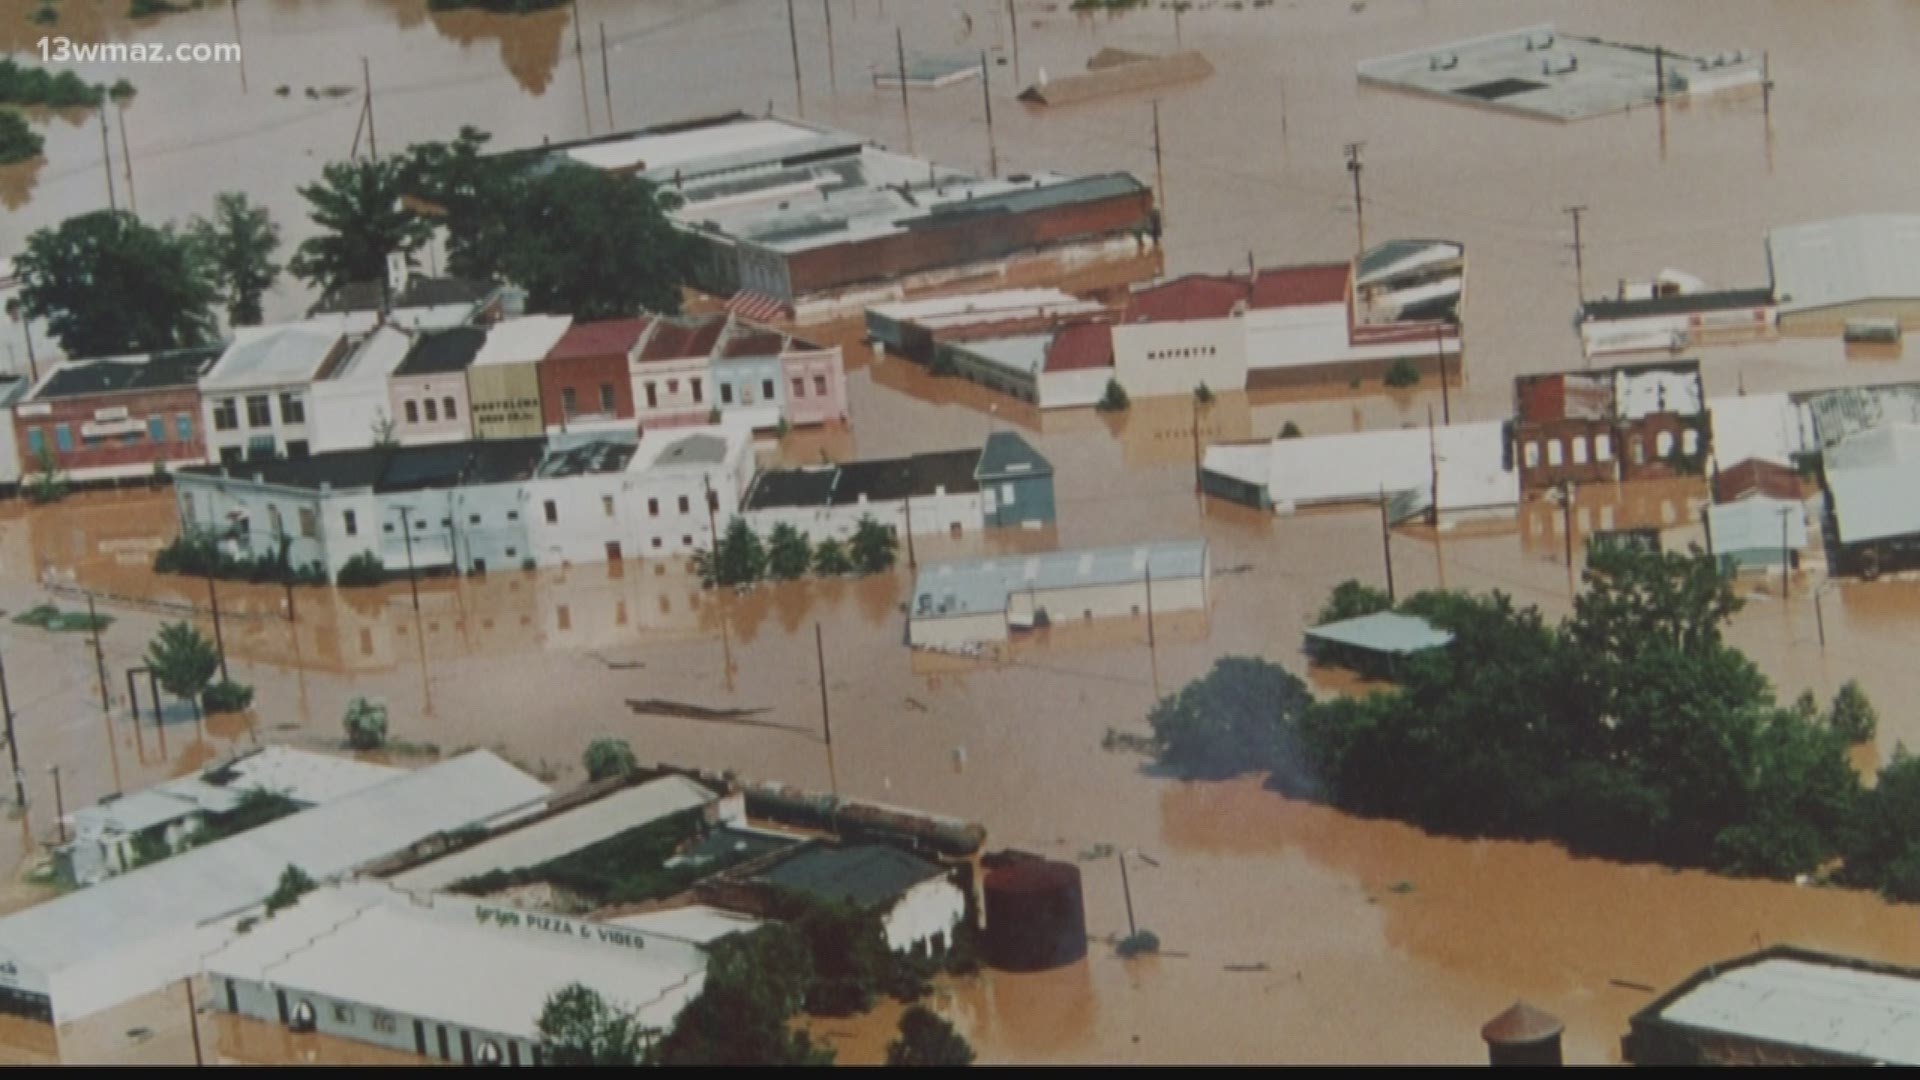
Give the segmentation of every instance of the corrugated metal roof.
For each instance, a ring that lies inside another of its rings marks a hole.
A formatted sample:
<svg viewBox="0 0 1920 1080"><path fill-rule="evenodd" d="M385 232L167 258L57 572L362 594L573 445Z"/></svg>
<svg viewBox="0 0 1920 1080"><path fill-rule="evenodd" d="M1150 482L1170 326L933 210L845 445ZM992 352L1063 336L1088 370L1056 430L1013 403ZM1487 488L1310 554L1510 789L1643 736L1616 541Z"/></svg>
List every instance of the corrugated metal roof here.
<svg viewBox="0 0 1920 1080"><path fill-rule="evenodd" d="M1868 300L1920 298L1920 214L1866 214L1773 229L1767 239L1775 293L1782 315Z"/></svg>
<svg viewBox="0 0 1920 1080"><path fill-rule="evenodd" d="M1721 972L1674 1000L1659 1014L1662 1020L1708 1031L1808 1048L1897 1065L1920 1065L1920 979L1798 959L1773 958Z"/></svg>
<svg viewBox="0 0 1920 1080"><path fill-rule="evenodd" d="M311 381L347 337L337 322L321 325L303 322L236 329L232 343L200 379L202 390L225 390Z"/></svg>
<svg viewBox="0 0 1920 1080"><path fill-rule="evenodd" d="M1451 633L1434 627L1424 619L1391 611L1380 611L1368 615L1326 624L1308 629L1305 636L1311 640L1396 656L1404 656L1450 644L1454 637Z"/></svg>
<svg viewBox="0 0 1920 1080"><path fill-rule="evenodd" d="M1199 578L1205 571L1208 545L1201 539L1093 549L924 564L916 578L914 600L910 609L915 618L969 615L1005 611L1010 595L1030 589L1047 590L1080 586L1122 584L1143 580L1149 566L1156 581Z"/></svg>
<svg viewBox="0 0 1920 1080"><path fill-rule="evenodd" d="M1432 503L1437 463L1439 508L1444 511L1512 506L1519 502L1519 475L1510 465L1502 422L1489 421L1428 428L1423 427L1275 440L1261 448L1242 445L1210 447L1205 456L1205 470L1266 487L1275 507L1378 500L1381 494L1414 493L1408 507L1422 510ZM1265 454L1264 470L1258 456Z"/></svg>
<svg viewBox="0 0 1920 1080"><path fill-rule="evenodd" d="M1051 475L1052 470L1049 461L1020 435L1011 431L1000 430L989 434L976 467L976 474L982 478L999 478L1015 475Z"/></svg>
<svg viewBox="0 0 1920 1080"><path fill-rule="evenodd" d="M471 362L471 366L477 367L508 363L533 363L543 359L567 332L572 322L571 315L534 315L500 321L488 330L483 343Z"/></svg>
<svg viewBox="0 0 1920 1080"><path fill-rule="evenodd" d="M864 910L884 910L914 886L942 875L941 868L899 849L879 844L844 846L806 846L761 873L758 880L779 888L794 890L821 899L846 903Z"/></svg>
<svg viewBox="0 0 1920 1080"><path fill-rule="evenodd" d="M1114 367L1114 357L1111 324L1104 322L1087 322L1066 326L1055 333L1046 348L1042 370L1049 372L1060 372Z"/></svg>

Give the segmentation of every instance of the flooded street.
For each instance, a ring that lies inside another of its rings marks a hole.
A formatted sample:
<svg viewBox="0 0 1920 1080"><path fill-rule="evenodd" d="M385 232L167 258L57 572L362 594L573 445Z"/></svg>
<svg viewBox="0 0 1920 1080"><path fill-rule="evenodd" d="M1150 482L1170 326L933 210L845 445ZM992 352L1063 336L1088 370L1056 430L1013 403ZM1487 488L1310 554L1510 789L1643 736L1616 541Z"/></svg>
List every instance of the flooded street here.
<svg viewBox="0 0 1920 1080"><path fill-rule="evenodd" d="M363 694L391 703L393 738L423 750L490 746L563 785L583 780L579 751L598 734L628 738L640 756L776 779L983 821L993 842L1075 861L1102 845L1151 857L1131 878L1138 923L1161 936L1165 956L1125 962L1097 943L1084 963L1040 975L993 974L941 988L936 999L988 1061L1484 1061L1478 1025L1522 996L1566 1019L1569 1062L1615 1062L1628 1015L1696 967L1776 941L1920 964L1914 913L1859 894L1575 859L1551 845L1458 841L1285 800L1250 781L1196 786L1156 776L1136 754L1101 749L1107 729L1143 734L1150 704L1229 654L1262 654L1306 675L1300 634L1336 582L1384 582L1379 518L1367 509L1275 518L1195 497L1196 446L1272 436L1289 420L1313 434L1426 423L1437 389L1311 401L1225 392L1201 411L1186 399L1142 401L1122 417L1034 410L856 348L848 354L852 428L795 433L776 453L790 463L976 445L999 424L1021 429L1055 467L1060 521L1048 534L917 543L916 559L1205 536L1218 575L1205 619L1123 622L1024 643L998 664L919 662L903 645L909 572L711 595L673 563L642 562L425 582L366 591L294 590L222 582L217 585L232 675L259 692L250 716L130 723L125 677L162 620L189 616L211 632L205 581L151 576L151 554L177 531L170 493L85 494L50 509L0 508L0 609L86 602L47 580L115 596L102 642L110 702L103 713L90 639L0 622L30 813L0 832L0 860L15 878L53 833L51 765L59 765L68 810L196 768L255 741L338 748L345 703ZM1365 141L1367 235L1456 238L1468 249L1465 383L1451 392L1456 420L1505 416L1515 374L1580 367L1567 205L1585 204L1587 291L1675 266L1722 285L1764 284L1767 227L1865 210L1907 210L1917 149L1888 136L1883 117L1912 97L1906 46L1920 26L1920 5L1773 0L1281 3L1262 9L1204 5L1181 19L1182 45L1206 52L1217 74L1162 93L1167 269L1176 273L1345 258L1356 236L1343 143ZM90 80L129 75L141 92L125 116L143 218L181 220L232 188L273 209L290 247L309 232L296 188L353 143L362 55L369 61L382 152L479 123L510 147L734 108L796 112L784 5L756 0L580 0L584 59L567 10L525 17L427 13L425 0L254 0L134 23L81 0L63 3L75 40L232 41L245 43L245 66L81 67ZM1771 50L1772 135L1753 96L1555 126L1359 87L1353 64L1367 57L1550 19L1570 30L1679 48ZM805 116L905 148L898 94L871 86L903 26L909 51L990 54L1001 170L1155 171L1148 100L1134 96L1045 111L1013 101L1012 36L1001 0L833 0L836 70L829 80L820 3L800 0ZM1905 654L1920 611L1920 583L1836 584L1799 577L1786 600L1761 580L1729 633L1789 698L1857 678L1882 711L1866 767L1920 741L1920 675ZM1396 589L1500 589L1558 619L1572 606L1561 508L1532 503L1507 522L1397 531L1390 541ZM36 228L105 204L98 123L88 114L45 123L47 160L0 171L0 254ZM1839 341L1793 340L1702 352L1710 395L1920 378L1914 359L1847 358ZM1173 49L1172 14L1155 9L1108 20L1020 0L1021 80L1077 69L1098 48ZM945 164L985 169L987 151L978 83L912 94L913 148ZM1705 487L1692 481L1582 492L1575 531L1693 522ZM1103 940L1127 932L1117 866L1110 855L1084 859L1088 933ZM758 710L781 730L634 714L637 697ZM894 1016L818 1025L847 1061L880 1060ZM181 1061L175 1009L141 1058L115 1030L77 1057ZM36 50L29 0L0 0L0 49ZM821 742L814 623L823 626L835 762ZM241 1057L284 1055L271 1031L219 1032ZM296 314L310 299L290 280L269 300L269 318ZM612 122L597 54L600 23L609 41Z"/></svg>

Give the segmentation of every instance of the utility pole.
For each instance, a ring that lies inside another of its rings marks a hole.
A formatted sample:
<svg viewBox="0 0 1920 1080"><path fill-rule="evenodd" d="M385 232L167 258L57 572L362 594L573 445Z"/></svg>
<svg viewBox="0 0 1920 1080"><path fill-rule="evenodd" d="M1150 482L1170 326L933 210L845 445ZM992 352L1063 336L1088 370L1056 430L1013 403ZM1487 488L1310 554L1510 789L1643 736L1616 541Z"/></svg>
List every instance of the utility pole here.
<svg viewBox="0 0 1920 1080"><path fill-rule="evenodd" d="M88 616L93 648L96 658L97 673L100 685L103 710L107 711L110 717L109 683L100 636L99 620L97 614L93 595L90 591L87 595Z"/></svg>
<svg viewBox="0 0 1920 1080"><path fill-rule="evenodd" d="M1164 172L1159 107L1159 100L1155 98L1152 103L1153 142L1155 165L1155 193L1162 225L1166 215L1166 204L1164 192Z"/></svg>
<svg viewBox="0 0 1920 1080"><path fill-rule="evenodd" d="M60 777L60 768L58 764L54 764L49 767L54 789L56 804L56 820L60 844L65 845L67 838L64 822L64 808Z"/></svg>
<svg viewBox="0 0 1920 1080"><path fill-rule="evenodd" d="M1773 83L1770 76L1770 51L1763 51L1762 75L1763 107L1763 117L1770 132L1770 100Z"/></svg>
<svg viewBox="0 0 1920 1080"><path fill-rule="evenodd" d="M1565 552L1566 564L1571 575L1573 564L1574 540L1574 488L1570 480L1563 480L1561 485L1563 509L1563 529L1565 536Z"/></svg>
<svg viewBox="0 0 1920 1080"><path fill-rule="evenodd" d="M1443 423L1450 427L1450 396L1444 334L1447 323L1444 319L1436 325L1436 351L1439 367L1439 377L1442 396L1443 412Z"/></svg>
<svg viewBox="0 0 1920 1080"><path fill-rule="evenodd" d="M107 96L103 93L97 104L103 148L103 167L106 177L110 210L117 211L117 199L112 170L108 125L106 114Z"/></svg>
<svg viewBox="0 0 1920 1080"><path fill-rule="evenodd" d="M363 71L364 107L371 159L378 161L377 138L375 127L373 93L371 88L369 60L362 58Z"/></svg>
<svg viewBox="0 0 1920 1080"><path fill-rule="evenodd" d="M1429 434L1430 474L1430 504L1429 519L1431 524L1437 532L1439 525L1440 504L1438 489L1439 477L1436 436L1431 408L1429 404L1427 411Z"/></svg>
<svg viewBox="0 0 1920 1080"><path fill-rule="evenodd" d="M1183 9L1183 3L1175 2L1172 7L1177 51L1183 48L1183 38L1181 30L1181 17Z"/></svg>
<svg viewBox="0 0 1920 1080"><path fill-rule="evenodd" d="M199 1067L204 1066L202 1046L197 1021L197 1009L193 987L193 978L190 974L183 979L186 989L191 1033L195 1056L195 1065Z"/></svg>
<svg viewBox="0 0 1920 1080"><path fill-rule="evenodd" d="M1824 588L1816 587L1813 594L1819 643L1820 648L1824 652L1826 645L1826 636L1824 630L1824 620L1821 601Z"/></svg>
<svg viewBox="0 0 1920 1080"><path fill-rule="evenodd" d="M1351 175L1353 183L1356 217L1358 252L1363 254L1366 249L1364 219L1364 203L1362 191L1362 174L1364 167L1361 155L1365 142L1353 142L1345 144L1346 166Z"/></svg>
<svg viewBox="0 0 1920 1080"><path fill-rule="evenodd" d="M1126 866L1126 853L1123 849L1118 855L1129 928L1129 938L1137 934L1133 905L1131 900L1130 887Z"/></svg>
<svg viewBox="0 0 1920 1080"><path fill-rule="evenodd" d="M904 43L903 30L896 26L896 44L898 77L906 136L907 152L910 156L913 152L913 139L904 54Z"/></svg>
<svg viewBox="0 0 1920 1080"><path fill-rule="evenodd" d="M790 44L796 94L796 112L804 118L804 95L797 39L797 26L794 7L794 0L787 0L787 11L789 18Z"/></svg>
<svg viewBox="0 0 1920 1080"><path fill-rule="evenodd" d="M825 20L829 69L830 95L837 98L837 67L835 59L835 49L832 19L832 0L822 0L823 13Z"/></svg>
<svg viewBox="0 0 1920 1080"><path fill-rule="evenodd" d="M1018 20L1015 13L1014 0L1007 0L1006 4L1009 22L1012 29L1012 55L1013 75L1017 92L1020 75Z"/></svg>
<svg viewBox="0 0 1920 1080"><path fill-rule="evenodd" d="M608 41L603 20L598 25L603 74L603 86L608 117L608 129L611 133L615 128L614 110L611 89Z"/></svg>
<svg viewBox="0 0 1920 1080"><path fill-rule="evenodd" d="M1779 511L1781 522L1782 578L1782 597L1783 601L1788 597L1790 588L1791 554L1788 538L1791 508L1784 508Z"/></svg>
<svg viewBox="0 0 1920 1080"><path fill-rule="evenodd" d="M27 803L24 787L24 778L20 763L14 724L14 715L6 682L3 658L0 661L0 714L4 714L5 730L15 787L17 806L24 809Z"/></svg>
<svg viewBox="0 0 1920 1080"><path fill-rule="evenodd" d="M211 613L215 636L216 649L219 656L222 681L229 681L217 593L216 581L210 557L207 575ZM217 543L214 550L217 552Z"/></svg>
<svg viewBox="0 0 1920 1080"><path fill-rule="evenodd" d="M403 505L396 508L402 517L403 532L408 568L408 574L413 606L417 617L420 611L416 572L411 542L411 528L410 515L411 507Z"/></svg>
<svg viewBox="0 0 1920 1080"><path fill-rule="evenodd" d="M1390 542L1391 535L1388 514L1388 506L1383 485L1379 492L1379 505L1381 525L1381 531L1387 590L1390 602L1395 600L1392 556Z"/></svg>
<svg viewBox="0 0 1920 1080"><path fill-rule="evenodd" d="M714 558L718 557L720 538L717 527L716 499L712 489L709 477L703 473L702 480L705 500L709 518L710 534L710 549Z"/></svg>
<svg viewBox="0 0 1920 1080"><path fill-rule="evenodd" d="M1564 212L1571 216L1573 228L1573 246L1576 268L1576 280L1580 304L1585 305L1583 250L1581 227L1581 216L1588 208L1583 205L1564 208Z"/></svg>
<svg viewBox="0 0 1920 1080"><path fill-rule="evenodd" d="M122 144L126 184L128 188L130 210L137 218L137 196L135 192L133 171L125 121L125 104L116 100L116 110L119 122L119 131Z"/></svg>
<svg viewBox="0 0 1920 1080"><path fill-rule="evenodd" d="M990 74L986 51L982 49L980 62L983 96L989 153L990 176L998 178L997 150L994 136L993 115L991 105Z"/></svg>
<svg viewBox="0 0 1920 1080"><path fill-rule="evenodd" d="M1203 491L1202 476L1202 462L1200 440L1198 426L1198 413L1201 402L1197 389L1192 396L1192 405L1191 434L1195 491L1197 496Z"/></svg>
<svg viewBox="0 0 1920 1080"><path fill-rule="evenodd" d="M905 526L907 549L910 569L917 569L913 537L913 531L911 519L911 495L909 490L903 496L903 504L905 515Z"/></svg>
<svg viewBox="0 0 1920 1080"><path fill-rule="evenodd" d="M837 798L838 793L837 780L837 771L834 758L827 684L824 666L824 652L822 630L820 622L816 621L816 652L821 704L824 742L826 747L830 774L830 791Z"/></svg>

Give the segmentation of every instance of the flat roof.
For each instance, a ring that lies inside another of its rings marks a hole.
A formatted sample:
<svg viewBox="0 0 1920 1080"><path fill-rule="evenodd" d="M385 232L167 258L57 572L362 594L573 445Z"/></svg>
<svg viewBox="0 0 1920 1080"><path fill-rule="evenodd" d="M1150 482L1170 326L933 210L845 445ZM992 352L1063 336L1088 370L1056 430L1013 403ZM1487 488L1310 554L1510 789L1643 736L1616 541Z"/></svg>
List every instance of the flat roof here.
<svg viewBox="0 0 1920 1080"><path fill-rule="evenodd" d="M381 782L320 806L137 869L0 919L0 957L45 978L86 965L89 985L53 988L54 1021L73 1019L146 992L187 972L155 970L159 965L103 968L100 963L247 909L269 895L287 865L295 865L320 881L398 851L425 837L454 830L545 802L548 787L485 750L476 750Z"/></svg>
<svg viewBox="0 0 1920 1080"><path fill-rule="evenodd" d="M1809 536L1805 510L1801 503L1762 496L1753 496L1731 503L1714 503L1707 506L1709 535L1713 550L1717 553L1763 550L1779 553L1784 545L1795 552L1806 547Z"/></svg>
<svg viewBox="0 0 1920 1080"><path fill-rule="evenodd" d="M684 906L612 918L606 921L614 925L682 939L705 945L731 934L750 932L763 925L761 920L739 913L705 905L692 904Z"/></svg>
<svg viewBox="0 0 1920 1080"><path fill-rule="evenodd" d="M48 372L26 399L36 401L114 392L195 387L202 371L222 353L224 346L215 345L140 355L93 359L66 360Z"/></svg>
<svg viewBox="0 0 1920 1080"><path fill-rule="evenodd" d="M560 478L591 474L603 474L624 471L638 450L637 443L629 440L595 438L562 447L549 446L535 470L535 475L542 479Z"/></svg>
<svg viewBox="0 0 1920 1080"><path fill-rule="evenodd" d="M943 869L899 848L881 844L833 845L808 843L759 873L756 880L781 889L791 890L819 899L843 903L864 910L885 909L919 883L942 876Z"/></svg>
<svg viewBox="0 0 1920 1080"><path fill-rule="evenodd" d="M1774 290L1782 315L1871 300L1920 298L1920 213L1865 214L1776 228L1766 236Z"/></svg>
<svg viewBox="0 0 1920 1080"><path fill-rule="evenodd" d="M914 618L961 616L1005 611L1010 596L1015 592L1129 583L1143 580L1149 569L1156 580L1196 579L1205 573L1208 546L1204 540L1181 540L1135 545L923 564L916 578L911 612Z"/></svg>
<svg viewBox="0 0 1920 1080"><path fill-rule="evenodd" d="M1762 955L1709 970L1663 1004L1658 1002L1635 1021L1651 1013L1659 1020L1698 1031L1855 1057L1862 1061L1900 1065L1920 1065L1920 979L1911 971L1780 949L1789 955Z"/></svg>
<svg viewBox="0 0 1920 1080"><path fill-rule="evenodd" d="M457 881L490 872L528 868L682 811L708 805L720 796L686 777L671 775L617 790L586 803L532 821L393 876L390 880L397 886L416 891L441 891Z"/></svg>
<svg viewBox="0 0 1920 1080"><path fill-rule="evenodd" d="M570 315L534 315L502 320L488 328L483 343L471 361L473 367L512 363L535 363L543 359L568 331L573 320Z"/></svg>
<svg viewBox="0 0 1920 1080"><path fill-rule="evenodd" d="M70 816L77 834L99 838L114 834L129 834L199 813L225 813L237 807L248 790L271 791L308 806L325 803L401 775L405 771L344 757L278 746L270 746L206 768L197 773L75 811Z"/></svg>
<svg viewBox="0 0 1920 1080"><path fill-rule="evenodd" d="M1817 445L1799 405L1786 393L1712 398L1707 403L1712 432L1711 446L1722 468L1745 460L1756 459L1783 466L1793 466L1794 456Z"/></svg>
<svg viewBox="0 0 1920 1080"><path fill-rule="evenodd" d="M749 510L789 507L858 505L863 496L870 502L885 502L939 493L961 494L980 490L977 471L983 452L979 448L921 453L904 458L876 459L827 465L763 471L755 477L742 506Z"/></svg>
<svg viewBox="0 0 1920 1080"><path fill-rule="evenodd" d="M1920 426L1904 423L1886 423L1857 433L1826 449L1823 468L1839 541L1855 543L1920 533L1920 444Z"/></svg>
<svg viewBox="0 0 1920 1080"><path fill-rule="evenodd" d="M1310 640L1394 656L1405 656L1450 644L1454 635L1432 625L1423 618L1392 611L1381 611L1367 615L1308 628L1305 633Z"/></svg>
<svg viewBox="0 0 1920 1080"><path fill-rule="evenodd" d="M236 329L230 346L199 379L202 390L235 390L310 382L343 347L348 335L336 320L329 322L302 322Z"/></svg>
<svg viewBox="0 0 1920 1080"><path fill-rule="evenodd" d="M402 377L452 373L466 370L472 363L488 336L488 330L475 327L457 327L449 329L420 332L415 336L412 347L393 375Z"/></svg>
<svg viewBox="0 0 1920 1080"><path fill-rule="evenodd" d="M950 295L880 304L868 307L868 313L889 320L935 329L978 324L988 324L1020 319L1097 312L1104 309L1097 301L1082 300L1057 288L1001 290L983 293Z"/></svg>
<svg viewBox="0 0 1920 1080"><path fill-rule="evenodd" d="M385 381L395 372L412 347L414 337L406 331L391 325L382 325L360 340L339 364L320 374L319 378L331 383Z"/></svg>
<svg viewBox="0 0 1920 1080"><path fill-rule="evenodd" d="M179 469L180 476L316 490L324 485L333 490L371 489L385 493L512 482L534 478L549 459L545 438L536 436L512 439L468 441L414 446L364 448L320 453L303 458L256 461L233 465L203 465Z"/></svg>
<svg viewBox="0 0 1920 1080"><path fill-rule="evenodd" d="M1814 438L1812 446L1831 447L1861 432L1890 423L1920 424L1920 381L1876 386L1838 388L1793 395L1794 400L1801 405Z"/></svg>
<svg viewBox="0 0 1920 1080"><path fill-rule="evenodd" d="M1382 492L1401 503L1401 516L1429 508L1434 502L1436 464L1439 509L1443 511L1508 507L1519 503L1519 473L1511 464L1503 421L1484 421L1434 427L1417 427L1272 440L1266 444L1216 445L1205 450L1204 470L1265 488L1276 507L1376 501Z"/></svg>
<svg viewBox="0 0 1920 1080"><path fill-rule="evenodd" d="M517 1039L540 1042L537 1022L550 995L571 983L585 984L612 1004L638 1012L642 1025L662 1031L702 986L706 959L691 943L662 949L661 937L603 923L501 908L448 895L409 895L378 883L316 889L206 958L207 971L218 976L272 984L295 996L303 992L412 1017L428 1018Z"/></svg>
<svg viewBox="0 0 1920 1080"><path fill-rule="evenodd" d="M1767 287L1684 293L1641 299L1599 299L1585 301L1582 306L1583 317L1590 320L1613 320L1750 308L1773 307L1773 290Z"/></svg>

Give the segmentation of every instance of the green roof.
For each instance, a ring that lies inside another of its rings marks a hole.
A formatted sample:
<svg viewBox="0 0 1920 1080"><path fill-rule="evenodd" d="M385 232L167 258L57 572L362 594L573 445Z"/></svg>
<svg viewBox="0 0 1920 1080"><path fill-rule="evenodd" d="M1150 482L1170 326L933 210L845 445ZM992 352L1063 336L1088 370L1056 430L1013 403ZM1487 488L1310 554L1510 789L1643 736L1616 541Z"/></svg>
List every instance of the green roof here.
<svg viewBox="0 0 1920 1080"><path fill-rule="evenodd" d="M1010 431L994 431L987 439L975 470L976 478L996 478L1014 475L1052 475L1050 462L1018 434Z"/></svg>
<svg viewBox="0 0 1920 1080"><path fill-rule="evenodd" d="M825 900L843 902L863 910L883 909L919 883L941 875L940 868L902 850L880 844L807 847L763 872L759 880Z"/></svg>
<svg viewBox="0 0 1920 1080"><path fill-rule="evenodd" d="M1453 640L1452 634L1434 627L1424 619L1388 611L1384 611L1360 617L1327 624L1306 630L1309 641L1343 646L1386 655L1404 656L1447 645Z"/></svg>

